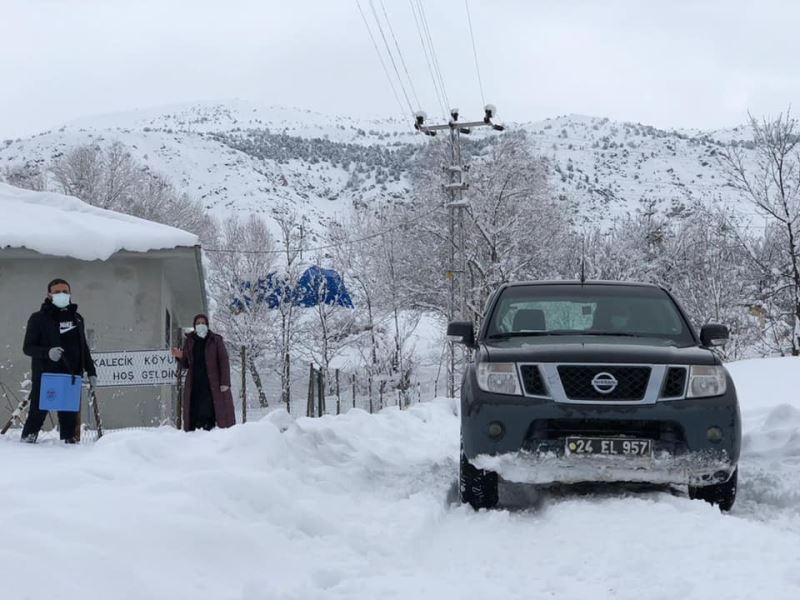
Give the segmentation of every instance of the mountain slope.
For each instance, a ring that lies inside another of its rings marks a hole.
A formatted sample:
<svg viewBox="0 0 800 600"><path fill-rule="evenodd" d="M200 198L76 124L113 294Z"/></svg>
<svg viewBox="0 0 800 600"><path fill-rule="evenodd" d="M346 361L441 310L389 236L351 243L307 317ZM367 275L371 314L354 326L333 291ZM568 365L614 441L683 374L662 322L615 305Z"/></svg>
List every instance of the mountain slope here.
<svg viewBox="0 0 800 600"><path fill-rule="evenodd" d="M359 120L288 108L255 106L241 101L173 106L83 119L30 138L0 143L0 169L23 164L46 165L73 146L90 143L103 144L118 140L130 147L136 158L152 169L167 174L179 189L198 199L217 217L234 212L266 212L279 203L297 204L314 221L347 212L354 202L368 202L381 198L400 198L409 192L408 165L416 150L428 139L414 133L410 125L394 120ZM667 207L695 198L739 204L739 200L724 184L725 178L716 158L722 146L733 141L742 142L749 136L745 128L709 132L661 130L648 126L577 115L569 115L538 122L508 125L510 130L524 129L540 153L552 160L554 190L575 201L586 219L594 222L635 208L642 202L652 201Z"/></svg>

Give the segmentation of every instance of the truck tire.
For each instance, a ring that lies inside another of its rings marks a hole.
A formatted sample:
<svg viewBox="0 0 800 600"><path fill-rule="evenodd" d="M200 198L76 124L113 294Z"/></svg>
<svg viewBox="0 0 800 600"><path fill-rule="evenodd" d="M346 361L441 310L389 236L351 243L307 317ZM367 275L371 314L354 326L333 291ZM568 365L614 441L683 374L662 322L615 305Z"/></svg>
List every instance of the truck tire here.
<svg viewBox="0 0 800 600"><path fill-rule="evenodd" d="M738 467L733 473L728 481L723 483L699 487L689 486L689 495L691 499L703 500L714 505L718 506L720 510L725 512L730 511L734 504L736 496L738 473Z"/></svg>
<svg viewBox="0 0 800 600"><path fill-rule="evenodd" d="M498 502L498 476L495 472L478 469L471 464L462 452L460 456L459 487L461 502L472 506L476 510L493 508Z"/></svg>

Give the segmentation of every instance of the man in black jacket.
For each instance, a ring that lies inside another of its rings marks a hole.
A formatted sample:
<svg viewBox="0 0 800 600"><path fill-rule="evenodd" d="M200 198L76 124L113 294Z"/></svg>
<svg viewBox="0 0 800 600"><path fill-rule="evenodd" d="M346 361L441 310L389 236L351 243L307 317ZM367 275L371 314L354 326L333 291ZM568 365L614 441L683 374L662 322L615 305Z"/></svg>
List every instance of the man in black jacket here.
<svg viewBox="0 0 800 600"><path fill-rule="evenodd" d="M91 389L96 385L96 371L86 339L84 322L75 305L71 301L70 285L62 279L55 279L48 284L48 295L38 312L32 314L28 321L23 348L24 353L32 358L32 383L28 417L22 431L22 441L34 443L48 413L38 408L42 373L62 373L83 376L84 372L88 374ZM61 439L68 443L76 443L77 413L59 411L58 416Z"/></svg>

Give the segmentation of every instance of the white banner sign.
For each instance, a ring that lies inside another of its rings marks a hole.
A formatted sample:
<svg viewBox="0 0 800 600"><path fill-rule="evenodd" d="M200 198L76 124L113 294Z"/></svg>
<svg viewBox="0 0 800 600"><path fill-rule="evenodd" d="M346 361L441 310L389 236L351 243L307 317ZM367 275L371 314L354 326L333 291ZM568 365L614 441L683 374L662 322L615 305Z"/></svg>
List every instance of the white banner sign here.
<svg viewBox="0 0 800 600"><path fill-rule="evenodd" d="M100 352L92 354L97 371L98 387L175 385L177 378L177 363L169 350L146 350L138 351Z"/></svg>

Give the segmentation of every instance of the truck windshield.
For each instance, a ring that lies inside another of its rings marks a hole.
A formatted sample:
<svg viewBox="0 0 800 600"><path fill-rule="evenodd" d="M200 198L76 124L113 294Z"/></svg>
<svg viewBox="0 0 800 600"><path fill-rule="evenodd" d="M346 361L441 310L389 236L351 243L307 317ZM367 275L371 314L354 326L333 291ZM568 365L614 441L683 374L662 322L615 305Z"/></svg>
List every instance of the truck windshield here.
<svg viewBox="0 0 800 600"><path fill-rule="evenodd" d="M652 287L609 285L555 285L512 286L503 291L490 316L487 332L488 338L564 335L578 335L664 338L682 346L695 344L688 326L672 299L661 289Z"/></svg>

